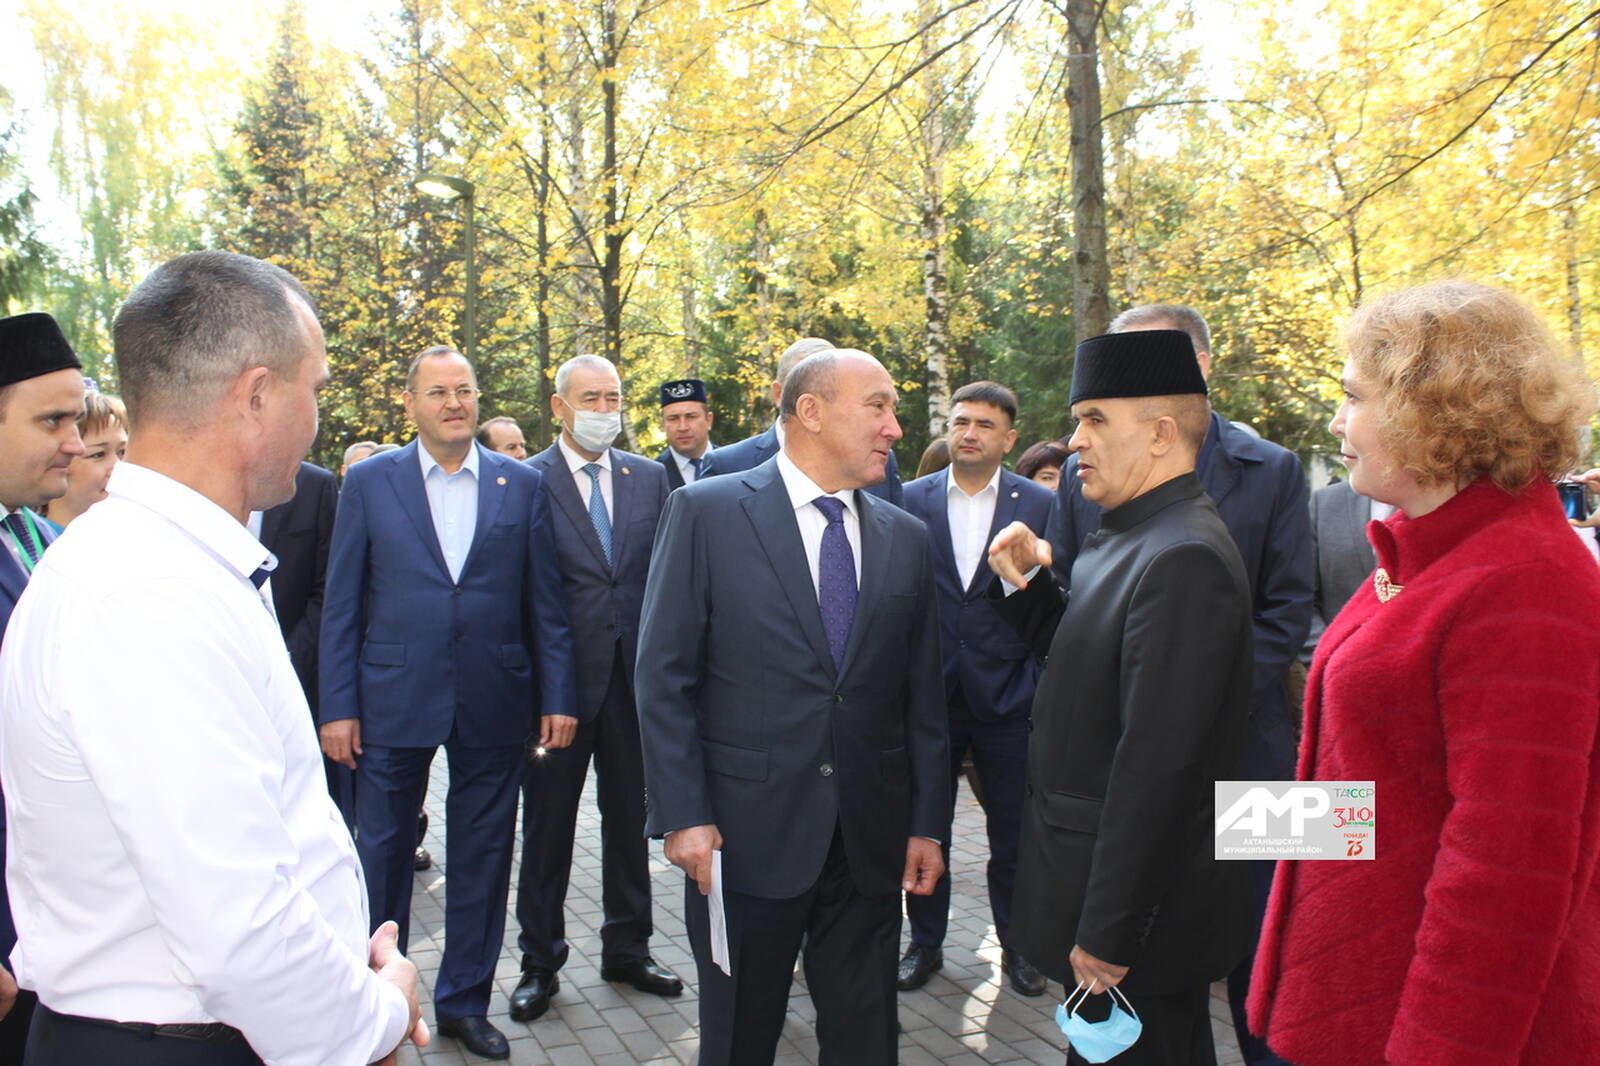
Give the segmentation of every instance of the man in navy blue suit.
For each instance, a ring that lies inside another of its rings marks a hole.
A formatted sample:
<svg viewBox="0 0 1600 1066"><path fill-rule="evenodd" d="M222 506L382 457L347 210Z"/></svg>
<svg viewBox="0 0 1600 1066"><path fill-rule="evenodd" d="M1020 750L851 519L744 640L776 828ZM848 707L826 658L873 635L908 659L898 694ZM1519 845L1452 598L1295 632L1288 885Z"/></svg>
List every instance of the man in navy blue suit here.
<svg viewBox="0 0 1600 1066"><path fill-rule="evenodd" d="M527 462L543 476L575 645L578 704L583 721L571 746L530 760L524 781L523 842L517 897L522 979L510 998L511 1017L525 1021L543 1016L558 985L557 973L568 957L563 914L572 862L577 811L591 756L594 760L602 825L602 877L601 976L653 994L676 996L683 983L651 959L648 942L653 930L649 866L644 828L645 792L638 719L634 699L634 669L640 613L656 527L669 490L665 468L657 461L611 447L621 427L622 384L613 363L587 354L567 361L557 370L552 410L563 426L556 442Z"/></svg>
<svg viewBox="0 0 1600 1066"><path fill-rule="evenodd" d="M1289 780L1294 778L1297 708L1289 708L1284 684L1290 663L1302 648L1311 624L1313 604L1312 536L1309 519L1309 484L1295 454L1239 429L1213 411L1210 426L1196 463L1196 473L1230 533L1243 559L1253 603L1254 668L1250 712L1237 778L1245 780ZM1099 529L1101 509L1083 497L1075 454L1064 467L1047 534L1054 553L1052 566L1061 587L1070 591L1072 565L1085 539ZM1154 304L1128 309L1112 321L1110 333L1171 328L1189 333L1203 376L1209 378L1212 363L1210 329L1198 311L1182 305ZM1229 979L1235 1026L1244 1059L1249 1066L1270 1066L1283 1062L1246 1028L1243 1010L1251 963L1249 955ZM1264 913L1274 863L1251 862L1253 941Z"/></svg>
<svg viewBox="0 0 1600 1066"><path fill-rule="evenodd" d="M52 317L39 312L0 319L0 517L0 625L0 638L41 554L54 538L47 523L37 518L33 510L65 494L69 462L84 451L77 424L84 402L84 381L80 362ZM20 1063L36 998L31 991L20 992L11 973L9 957L16 941L3 873L5 857L5 823L3 799L0 795L0 1062Z"/></svg>
<svg viewBox="0 0 1600 1066"><path fill-rule="evenodd" d="M708 454L698 479L754 469L777 454L783 444L784 430L783 421L780 417L765 431L747 439L715 450ZM773 408L780 408L783 386L795 366L803 359L818 352L833 350L833 344L819 338L802 338L789 346L780 358L775 378L771 384ZM903 503L903 490L894 453L890 450L883 479L861 490L899 506Z"/></svg>
<svg viewBox="0 0 1600 1066"><path fill-rule="evenodd" d="M985 551L996 533L1016 520L1043 534L1053 497L1048 489L1002 468L1002 460L1015 446L1016 395L996 382L980 381L963 386L953 395L949 427L951 467L905 485L905 509L928 524L941 624L941 645L949 718L952 783L970 749L981 787L990 849L987 882L997 938L1002 946L1002 967L1014 990L1031 997L1044 993L1044 978L1020 954L1011 950L1007 939L1024 795L1030 707L1042 664L1010 624L998 615L985 595L992 576ZM948 870L930 895L905 897L912 937L896 974L900 990L920 988L941 965L951 893Z"/></svg>
<svg viewBox="0 0 1600 1066"><path fill-rule="evenodd" d="M508 1041L485 1018L505 923L519 784L530 734L547 750L566 747L577 729L572 642L541 474L525 465L475 445L478 388L471 364L452 348L422 351L411 363L403 402L419 433L411 444L351 467L340 496L326 581L320 661L322 742L327 755L356 770L357 841L367 881L372 923L395 920L404 946L408 934L417 812L424 800L428 770L440 743L446 747L450 778L446 807L450 879L445 918L445 943L434 998L439 1031L486 1058L508 1058Z"/></svg>

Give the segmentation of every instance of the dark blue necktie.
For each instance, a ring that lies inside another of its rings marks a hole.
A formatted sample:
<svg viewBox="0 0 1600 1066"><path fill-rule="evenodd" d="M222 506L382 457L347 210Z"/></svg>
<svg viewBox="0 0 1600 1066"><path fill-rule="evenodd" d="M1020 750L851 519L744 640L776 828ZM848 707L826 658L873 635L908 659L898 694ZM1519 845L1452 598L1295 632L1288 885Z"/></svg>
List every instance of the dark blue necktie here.
<svg viewBox="0 0 1600 1066"><path fill-rule="evenodd" d="M819 555L818 576L819 607L825 635L837 670L841 671L856 605L857 587L853 553L843 524L844 502L831 496L822 496L812 502L826 518L828 523L822 537Z"/></svg>
<svg viewBox="0 0 1600 1066"><path fill-rule="evenodd" d="M588 510L607 563L613 564L613 541L612 528L602 492L600 478L601 467L596 463L588 463L582 468L591 478L591 491L589 497Z"/></svg>
<svg viewBox="0 0 1600 1066"><path fill-rule="evenodd" d="M704 459L702 455L701 457L693 457L688 460L694 473L694 478L697 482L701 476Z"/></svg>
<svg viewBox="0 0 1600 1066"><path fill-rule="evenodd" d="M20 510L6 515L2 521L13 536L19 549L27 560L27 569L31 570L38 562L42 554L42 545L36 544Z"/></svg>

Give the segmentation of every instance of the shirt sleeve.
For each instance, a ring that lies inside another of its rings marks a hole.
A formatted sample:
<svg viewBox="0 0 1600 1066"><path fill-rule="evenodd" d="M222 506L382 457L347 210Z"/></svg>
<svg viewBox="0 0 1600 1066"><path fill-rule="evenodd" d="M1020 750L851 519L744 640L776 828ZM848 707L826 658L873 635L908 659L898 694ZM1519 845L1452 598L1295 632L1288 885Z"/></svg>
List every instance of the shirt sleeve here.
<svg viewBox="0 0 1600 1066"><path fill-rule="evenodd" d="M218 604L168 583L137 584L112 599L103 623L119 635L62 672L62 710L84 763L145 891L161 935L208 1014L241 1030L263 1060L276 1066L362 1066L388 1054L403 1036L410 1015L402 992L370 971L363 946L359 954L328 921L300 875L301 859L285 818L286 751L262 696L273 673L272 648L260 626L242 625L234 603ZM329 810L328 833L346 832Z"/></svg>

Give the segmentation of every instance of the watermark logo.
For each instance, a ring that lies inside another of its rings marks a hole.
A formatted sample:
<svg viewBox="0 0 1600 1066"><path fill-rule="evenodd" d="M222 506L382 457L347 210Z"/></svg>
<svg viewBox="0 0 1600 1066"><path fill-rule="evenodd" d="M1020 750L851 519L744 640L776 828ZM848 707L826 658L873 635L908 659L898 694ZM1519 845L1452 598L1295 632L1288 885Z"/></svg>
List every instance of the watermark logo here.
<svg viewBox="0 0 1600 1066"><path fill-rule="evenodd" d="M1215 783L1215 858L1220 860L1251 859L1374 859L1375 793L1374 782L1219 781Z"/></svg>

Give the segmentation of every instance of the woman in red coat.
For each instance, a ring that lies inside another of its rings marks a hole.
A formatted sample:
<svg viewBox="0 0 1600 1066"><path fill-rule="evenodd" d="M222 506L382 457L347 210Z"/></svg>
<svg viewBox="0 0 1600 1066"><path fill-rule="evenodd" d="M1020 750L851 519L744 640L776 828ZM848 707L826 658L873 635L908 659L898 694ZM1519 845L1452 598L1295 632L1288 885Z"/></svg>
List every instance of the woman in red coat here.
<svg viewBox="0 0 1600 1066"><path fill-rule="evenodd" d="M1302 780L1374 780L1381 819L1374 861L1280 862L1255 963L1248 1018L1275 1052L1300 1066L1566 1064L1600 1061L1600 703L1600 570L1569 528L1551 481L1570 469L1593 403L1593 391L1533 313L1504 291L1451 281L1393 294L1359 310L1348 328L1344 402L1332 423L1355 490L1400 509L1369 529L1379 568L1325 631L1310 672L1299 776Z"/></svg>

